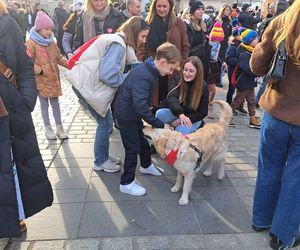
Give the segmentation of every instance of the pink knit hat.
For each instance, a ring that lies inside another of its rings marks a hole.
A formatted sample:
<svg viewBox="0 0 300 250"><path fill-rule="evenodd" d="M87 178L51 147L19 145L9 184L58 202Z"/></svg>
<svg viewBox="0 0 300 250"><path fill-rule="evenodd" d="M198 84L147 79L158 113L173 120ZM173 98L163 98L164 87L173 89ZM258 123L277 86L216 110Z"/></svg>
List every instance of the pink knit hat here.
<svg viewBox="0 0 300 250"><path fill-rule="evenodd" d="M35 29L38 30L45 28L52 28L52 29L54 28L54 24L50 17L45 13L42 11L38 11L35 22Z"/></svg>

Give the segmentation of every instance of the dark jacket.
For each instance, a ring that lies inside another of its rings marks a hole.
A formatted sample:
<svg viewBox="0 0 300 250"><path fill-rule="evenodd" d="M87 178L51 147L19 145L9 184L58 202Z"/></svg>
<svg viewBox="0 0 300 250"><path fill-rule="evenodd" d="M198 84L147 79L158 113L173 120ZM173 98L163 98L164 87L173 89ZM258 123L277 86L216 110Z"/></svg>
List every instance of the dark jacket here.
<svg viewBox="0 0 300 250"><path fill-rule="evenodd" d="M209 73L209 71L210 47L208 41L207 35L206 32L202 31L196 31L193 26L190 20L185 20L185 21L187 28L187 33L190 46L190 51L193 51L193 48L197 46L198 45L203 44L204 46L204 55L198 58L202 59L201 60L203 64L204 68L204 78L206 81ZM190 52L190 56L192 55Z"/></svg>
<svg viewBox="0 0 300 250"><path fill-rule="evenodd" d="M168 107L175 116L179 117L179 115L183 114L190 118L190 119L192 123L203 120L206 116L208 112L208 101L209 95L208 88L206 82L203 83L201 99L198 107L197 110L193 110L189 105L190 105L192 95L194 90L190 84L194 84L192 83L186 83L189 88L187 97L187 101L185 105L184 104L179 102L179 97L180 93L179 84L177 87L170 91L166 100L164 100L160 106L160 108L164 107Z"/></svg>
<svg viewBox="0 0 300 250"><path fill-rule="evenodd" d="M67 20L69 15L67 11L66 10L59 7L55 8L53 17L54 25L55 23L54 30L56 32L63 32L63 26Z"/></svg>
<svg viewBox="0 0 300 250"><path fill-rule="evenodd" d="M225 58L225 55L228 48L228 42L230 35L231 37L232 32L232 28L230 19L227 17L223 17L222 20L222 28L224 32L224 40L220 43L221 45L219 53L219 57L222 62L224 62Z"/></svg>
<svg viewBox="0 0 300 250"><path fill-rule="evenodd" d="M233 72L238 62L237 48L241 42L237 40L236 40L232 43L231 43L226 53L225 57L225 61L228 66L228 73L229 79L230 81Z"/></svg>
<svg viewBox="0 0 300 250"><path fill-rule="evenodd" d="M257 86L255 79L257 76L251 71L249 63L251 57L251 53L244 48L240 46L239 46L237 50L238 60L238 65L240 73L238 78L237 81L237 89L240 90L244 90L254 88Z"/></svg>
<svg viewBox="0 0 300 250"><path fill-rule="evenodd" d="M52 204L53 198L51 185L47 177L47 173L40 153L31 114L36 102L37 93L33 68L33 62L27 55L21 31L17 25L8 15L0 17L0 59L7 67L11 68L16 78L18 86L17 90L1 73L0 76L0 98L2 99L8 114L0 117L0 222L0 238L5 237L12 237L20 235L19 226L19 218L11 156L10 153L10 147L12 147L13 156L16 164L20 185L25 214L26 217L31 216Z"/></svg>
<svg viewBox="0 0 300 250"><path fill-rule="evenodd" d="M256 24L260 21L260 17L258 16L254 16L249 12L242 12L238 14L238 19L242 27L249 29L256 29Z"/></svg>
<svg viewBox="0 0 300 250"><path fill-rule="evenodd" d="M94 18L95 29L96 35L111 33L115 33L116 31L121 25L124 21L124 20L120 12L119 12L112 7L110 7L110 12L109 14L104 21L103 29L103 33L100 29L99 27L99 23L100 22L95 19ZM73 51L80 47L80 46L84 44L83 29L83 12L81 12L81 13L78 20L76 25L74 38L73 41Z"/></svg>
<svg viewBox="0 0 300 250"><path fill-rule="evenodd" d="M153 59L149 57L144 63L140 64L133 69L129 74L117 92L113 104L113 108L114 114L117 120L128 122L136 122L142 119L153 126L157 128L163 128L164 124L157 118L155 118L149 108L151 105L151 101L152 91L157 79L159 75L158 71L153 64Z"/></svg>

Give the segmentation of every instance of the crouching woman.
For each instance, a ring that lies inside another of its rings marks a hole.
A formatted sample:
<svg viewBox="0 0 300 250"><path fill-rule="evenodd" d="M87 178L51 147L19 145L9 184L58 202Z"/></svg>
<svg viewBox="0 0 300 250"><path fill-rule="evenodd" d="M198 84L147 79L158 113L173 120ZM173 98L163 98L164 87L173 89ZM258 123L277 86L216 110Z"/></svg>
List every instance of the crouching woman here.
<svg viewBox="0 0 300 250"><path fill-rule="evenodd" d="M175 130L184 134L188 134L193 132L204 125L203 118L208 114L208 102L209 94L207 85L203 78L203 66L200 59L194 56L190 56L184 64L179 84L169 92L167 98L161 103L160 108L156 113L156 117L165 123L168 123L175 128Z"/></svg>

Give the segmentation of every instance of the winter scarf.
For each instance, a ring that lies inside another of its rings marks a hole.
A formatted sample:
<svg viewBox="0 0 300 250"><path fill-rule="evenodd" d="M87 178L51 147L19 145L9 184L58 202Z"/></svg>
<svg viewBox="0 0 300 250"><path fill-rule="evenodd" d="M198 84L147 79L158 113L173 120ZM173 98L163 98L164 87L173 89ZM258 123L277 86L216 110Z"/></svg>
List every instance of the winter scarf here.
<svg viewBox="0 0 300 250"><path fill-rule="evenodd" d="M37 43L38 44L45 47L49 46L52 42L53 44L53 33L50 38L44 38L36 31L34 27L32 27L29 34L30 39Z"/></svg>
<svg viewBox="0 0 300 250"><path fill-rule="evenodd" d="M254 49L255 48L249 45L245 45L244 43L241 43L240 46L244 48L249 52L252 54L252 53Z"/></svg>
<svg viewBox="0 0 300 250"><path fill-rule="evenodd" d="M83 14L83 33L84 43L85 43L91 39L96 36L95 25L94 19L97 19L95 20L99 21L100 29L103 30L104 22L106 18L110 13L110 7L111 6L107 5L104 10L100 13L95 14L97 15L91 16L87 14L89 13L85 12Z"/></svg>
<svg viewBox="0 0 300 250"><path fill-rule="evenodd" d="M167 41L167 34L169 23L169 16L164 22L163 19L156 14L155 14L152 22L150 25L150 29L149 34L147 39L147 43L150 50L150 51L155 52L156 52L156 49L162 44Z"/></svg>

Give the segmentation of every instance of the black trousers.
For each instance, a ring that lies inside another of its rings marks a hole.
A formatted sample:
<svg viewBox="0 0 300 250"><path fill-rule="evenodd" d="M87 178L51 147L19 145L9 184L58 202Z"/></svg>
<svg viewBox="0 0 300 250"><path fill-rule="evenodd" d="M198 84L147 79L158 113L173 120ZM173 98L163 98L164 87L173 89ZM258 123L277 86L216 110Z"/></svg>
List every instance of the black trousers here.
<svg viewBox="0 0 300 250"><path fill-rule="evenodd" d="M121 177L121 184L124 185L130 184L135 178L135 173L137 162L137 156L140 155L141 166L145 168L149 167L151 164L151 160L150 147L148 141L144 137L143 130L143 125L142 120L135 122L127 122L118 120L119 127L122 141L125 149L125 155L124 172Z"/></svg>

